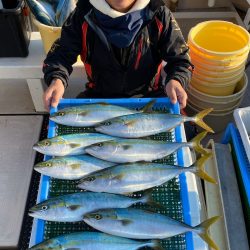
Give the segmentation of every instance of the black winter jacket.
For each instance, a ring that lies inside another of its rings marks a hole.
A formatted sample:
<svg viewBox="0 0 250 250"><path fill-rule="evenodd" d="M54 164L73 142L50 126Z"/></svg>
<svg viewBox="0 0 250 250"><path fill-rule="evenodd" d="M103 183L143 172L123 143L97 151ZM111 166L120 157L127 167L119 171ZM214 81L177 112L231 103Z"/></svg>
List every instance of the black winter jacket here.
<svg viewBox="0 0 250 250"><path fill-rule="evenodd" d="M193 68L188 53L189 49L184 40L179 27L170 11L161 0L151 0L147 8L148 20L140 30L131 45L127 48L117 48L109 43L101 29L99 27L93 11L93 7L88 0L78 0L77 7L64 24L62 28L62 33L61 38L54 43L44 62L43 71L46 84L49 85L54 78L58 78L62 80L66 89L68 84L69 76L72 72L72 66L76 61L79 54L84 62L88 78L87 89L91 89L98 97L127 97L139 94L147 95L148 92L161 90L170 79L178 80L185 89L191 78ZM165 80L160 75L162 61L168 63L163 67L166 74Z"/></svg>

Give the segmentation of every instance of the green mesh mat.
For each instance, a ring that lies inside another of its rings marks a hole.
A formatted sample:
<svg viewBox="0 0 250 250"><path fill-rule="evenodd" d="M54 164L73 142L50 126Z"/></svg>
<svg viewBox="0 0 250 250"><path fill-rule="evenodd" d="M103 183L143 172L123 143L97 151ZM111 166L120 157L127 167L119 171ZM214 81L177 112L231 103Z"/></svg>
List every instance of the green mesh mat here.
<svg viewBox="0 0 250 250"><path fill-rule="evenodd" d="M180 185L179 178L176 178L161 186L155 187L152 194L154 200L164 207L161 209L156 209L155 211L180 221L183 221L183 211L180 193ZM59 235L66 234L74 232L83 231L96 231L83 222L69 223L56 222L52 222L46 221L45 224L44 235L44 239L46 240ZM77 181L59 180L51 178L50 181L49 196L50 198L66 194L68 194L81 191L77 187ZM186 250L186 239L185 234L172 237L166 240L162 240L162 246L167 250ZM88 132L94 132L92 128L80 128L58 125L56 131L56 135L60 135L77 133ZM167 133L162 133L157 135L151 136L151 139L167 141L174 141L174 135L169 132ZM176 164L176 153L169 156L160 160L154 161L161 163ZM138 204L133 207L147 209L150 207L140 204ZM144 192L133 193L133 197L140 197ZM150 249L148 248L142 248L145 249Z"/></svg>

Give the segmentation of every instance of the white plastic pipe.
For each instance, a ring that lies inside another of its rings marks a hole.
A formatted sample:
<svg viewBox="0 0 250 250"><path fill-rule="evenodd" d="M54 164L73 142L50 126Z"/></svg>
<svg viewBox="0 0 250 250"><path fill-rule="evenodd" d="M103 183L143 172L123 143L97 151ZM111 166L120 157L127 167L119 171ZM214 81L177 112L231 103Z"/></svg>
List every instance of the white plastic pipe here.
<svg viewBox="0 0 250 250"><path fill-rule="evenodd" d="M0 9L3 9L2 1L0 0Z"/></svg>
<svg viewBox="0 0 250 250"><path fill-rule="evenodd" d="M215 0L208 0L208 5L209 7L213 7L215 4Z"/></svg>

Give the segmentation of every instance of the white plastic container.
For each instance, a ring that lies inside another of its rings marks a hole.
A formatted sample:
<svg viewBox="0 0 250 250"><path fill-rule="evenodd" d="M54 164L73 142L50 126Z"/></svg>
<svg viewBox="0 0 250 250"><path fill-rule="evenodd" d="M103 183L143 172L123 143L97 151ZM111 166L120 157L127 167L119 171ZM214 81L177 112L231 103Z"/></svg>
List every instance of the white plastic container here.
<svg viewBox="0 0 250 250"><path fill-rule="evenodd" d="M236 109L234 112L234 118L238 129L240 133L243 144L249 161L250 163L250 105L249 107Z"/></svg>

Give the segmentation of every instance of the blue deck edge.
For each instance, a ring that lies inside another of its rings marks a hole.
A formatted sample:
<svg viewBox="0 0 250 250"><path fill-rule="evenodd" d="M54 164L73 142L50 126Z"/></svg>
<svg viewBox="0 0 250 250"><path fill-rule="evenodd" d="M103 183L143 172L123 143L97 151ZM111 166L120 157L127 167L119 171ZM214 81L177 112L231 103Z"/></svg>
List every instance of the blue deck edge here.
<svg viewBox="0 0 250 250"><path fill-rule="evenodd" d="M125 99L61 99L58 106L68 104L85 104L101 102L106 102L114 104L128 103L135 102L147 103L155 99L159 103L163 103L167 104L174 114L180 114L179 103L173 104L170 102L169 98L127 98ZM183 210L183 214L184 222L191 226L191 218L190 207L188 197L188 189L187 182L185 174L181 174L179 177L180 181L181 191L181 195ZM40 195L37 200L37 203L41 202L47 199L49 191L49 182L50 178L47 176L41 175L41 190ZM37 229L35 237L35 245L43 241L45 224L45 221L37 219ZM193 236L191 232L186 233L186 250L194 250L194 241ZM48 138L54 137L56 125L54 121L49 121ZM175 138L176 142L181 142L184 140L181 136L181 126L175 127ZM177 155L177 164L184 167L184 156L182 150L178 150ZM51 108L50 114L57 112L58 108ZM44 160L50 159L51 157L45 155Z"/></svg>

